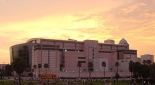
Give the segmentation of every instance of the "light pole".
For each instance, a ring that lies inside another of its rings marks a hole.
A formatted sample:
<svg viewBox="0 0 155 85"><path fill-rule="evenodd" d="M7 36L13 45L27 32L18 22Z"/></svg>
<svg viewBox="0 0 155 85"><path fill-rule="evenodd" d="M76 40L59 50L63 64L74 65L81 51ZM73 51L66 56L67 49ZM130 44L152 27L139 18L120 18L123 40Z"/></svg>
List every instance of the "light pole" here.
<svg viewBox="0 0 155 85"><path fill-rule="evenodd" d="M78 78L78 74L76 70L76 80Z"/></svg>
<svg viewBox="0 0 155 85"><path fill-rule="evenodd" d="M67 70L66 72L66 73L68 77ZM67 76L66 79L67 81Z"/></svg>
<svg viewBox="0 0 155 85"><path fill-rule="evenodd" d="M100 70L100 81L101 79L101 68Z"/></svg>
<svg viewBox="0 0 155 85"><path fill-rule="evenodd" d="M71 71L69 71L69 77L70 79L69 80L71 81Z"/></svg>
<svg viewBox="0 0 155 85"><path fill-rule="evenodd" d="M73 75L72 76L74 81L74 70L73 72Z"/></svg>
<svg viewBox="0 0 155 85"><path fill-rule="evenodd" d="M96 80L98 77L97 76L98 70L96 70Z"/></svg>
<svg viewBox="0 0 155 85"><path fill-rule="evenodd" d="M62 72L62 77L63 79L64 70Z"/></svg>
<svg viewBox="0 0 155 85"><path fill-rule="evenodd" d="M59 70L58 72L58 80L59 78Z"/></svg>

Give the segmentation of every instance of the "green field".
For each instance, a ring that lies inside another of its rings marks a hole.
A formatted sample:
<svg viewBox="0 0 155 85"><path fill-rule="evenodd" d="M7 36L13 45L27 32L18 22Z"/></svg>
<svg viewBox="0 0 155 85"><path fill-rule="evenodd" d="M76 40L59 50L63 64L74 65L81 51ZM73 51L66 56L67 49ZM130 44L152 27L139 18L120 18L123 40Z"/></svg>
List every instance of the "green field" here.
<svg viewBox="0 0 155 85"><path fill-rule="evenodd" d="M116 83L109 81L113 84L110 85L130 85L130 84L126 82L128 81L122 81L114 82ZM104 82L94 81L93 80L92 85L105 85L105 83ZM71 84L69 85L90 85L90 84L88 81L87 84L85 83L78 82L75 84L71 82ZM4 81L4 84L2 85L12 85L10 84L14 85L14 82L12 81ZM24 81L20 83L22 83L22 85L32 85L28 83L30 82L28 81ZM66 83L66 81L60 81L56 84L58 85L62 85ZM38 82L34 81L33 84L34 85L38 85ZM50 83L49 84L45 84L46 85L54 85ZM138 85L142 85L140 84L135 84ZM1 84L0 83L0 85L1 85ZM43 85L44 85L44 84L43 84Z"/></svg>

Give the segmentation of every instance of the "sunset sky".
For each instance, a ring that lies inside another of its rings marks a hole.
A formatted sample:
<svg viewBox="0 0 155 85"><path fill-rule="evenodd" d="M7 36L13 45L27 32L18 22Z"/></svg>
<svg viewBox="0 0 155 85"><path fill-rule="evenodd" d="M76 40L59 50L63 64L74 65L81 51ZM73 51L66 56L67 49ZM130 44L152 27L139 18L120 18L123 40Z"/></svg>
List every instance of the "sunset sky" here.
<svg viewBox="0 0 155 85"><path fill-rule="evenodd" d="M69 38L73 39L77 39L78 41L82 41L87 39L96 40L100 42L104 42L104 40L109 39L114 39L117 44L121 38L125 38L130 45L130 49L136 49L138 53L138 57L144 54L151 54L155 55L155 0L0 0L0 58L0 63L10 63L10 55L9 50L10 46L17 44L26 42L29 38L40 38L61 39L66 40Z"/></svg>

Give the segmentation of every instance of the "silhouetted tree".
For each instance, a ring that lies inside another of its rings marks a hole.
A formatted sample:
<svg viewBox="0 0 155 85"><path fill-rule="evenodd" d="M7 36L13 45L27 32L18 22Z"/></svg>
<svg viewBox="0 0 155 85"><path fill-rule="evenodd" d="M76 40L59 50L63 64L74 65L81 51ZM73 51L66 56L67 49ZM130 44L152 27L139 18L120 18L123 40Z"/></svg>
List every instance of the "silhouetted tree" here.
<svg viewBox="0 0 155 85"><path fill-rule="evenodd" d="M149 76L153 79L154 79L155 82L155 63L153 63L152 65L151 63L150 70L150 75L152 76Z"/></svg>
<svg viewBox="0 0 155 85"><path fill-rule="evenodd" d="M36 75L36 70L37 66L35 65L33 65L33 66L35 73L35 77Z"/></svg>
<svg viewBox="0 0 155 85"><path fill-rule="evenodd" d="M46 75L47 73L47 68L49 68L49 66L46 62L44 65L44 68L46 68Z"/></svg>
<svg viewBox="0 0 155 85"><path fill-rule="evenodd" d="M88 62L88 66L89 74L89 78L91 78L91 72L93 65L93 63L92 62Z"/></svg>
<svg viewBox="0 0 155 85"><path fill-rule="evenodd" d="M106 62L102 62L102 67L104 67L104 79L105 77L105 72Z"/></svg>
<svg viewBox="0 0 155 85"><path fill-rule="evenodd" d="M19 78L19 85L21 85L21 83L20 79L21 75L25 70L27 65L25 60L22 58L18 57L14 59L12 64L13 68L14 71L18 74Z"/></svg>
<svg viewBox="0 0 155 85"><path fill-rule="evenodd" d="M129 70L131 73L131 78L132 76L133 68L134 62L131 60L130 59L129 66Z"/></svg>
<svg viewBox="0 0 155 85"><path fill-rule="evenodd" d="M11 65L7 64L5 67L6 74L7 76L11 76L12 74L13 69Z"/></svg>
<svg viewBox="0 0 155 85"><path fill-rule="evenodd" d="M42 65L40 64L38 64L39 72L39 79L40 77L41 73L40 75L40 70L42 67Z"/></svg>
<svg viewBox="0 0 155 85"><path fill-rule="evenodd" d="M79 67L79 79L80 77L80 71L81 63L79 61L77 64L77 67Z"/></svg>
<svg viewBox="0 0 155 85"><path fill-rule="evenodd" d="M118 70L119 62L116 62L115 65L117 68L117 72L118 74Z"/></svg>

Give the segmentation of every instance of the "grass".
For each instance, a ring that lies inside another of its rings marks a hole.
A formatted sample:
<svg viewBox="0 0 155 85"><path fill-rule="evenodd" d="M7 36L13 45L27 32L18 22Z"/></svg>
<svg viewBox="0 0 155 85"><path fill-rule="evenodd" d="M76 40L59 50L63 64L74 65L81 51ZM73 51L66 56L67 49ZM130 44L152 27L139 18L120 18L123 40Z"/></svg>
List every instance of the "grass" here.
<svg viewBox="0 0 155 85"><path fill-rule="evenodd" d="M126 81L119 81L115 83L113 81L111 85L130 85L126 83L128 82ZM4 84L2 85L12 85L10 84L14 85L14 82L9 80L4 81ZM105 85L103 82L95 81L94 82L93 80L92 85ZM20 85L30 85L28 84L29 82L28 81L24 81L20 83L22 84ZM63 85L61 84L66 83L66 81L61 81L57 83L59 84L57 85ZM88 83L86 84L80 83L78 85L91 85ZM38 85L37 81L36 83L35 81L33 85ZM51 84L45 84L48 85L53 85ZM77 84L70 84L72 85L76 85ZM142 85L140 84L135 84L138 85Z"/></svg>

